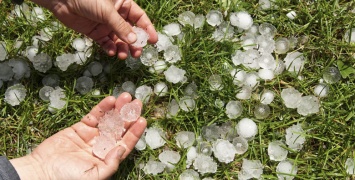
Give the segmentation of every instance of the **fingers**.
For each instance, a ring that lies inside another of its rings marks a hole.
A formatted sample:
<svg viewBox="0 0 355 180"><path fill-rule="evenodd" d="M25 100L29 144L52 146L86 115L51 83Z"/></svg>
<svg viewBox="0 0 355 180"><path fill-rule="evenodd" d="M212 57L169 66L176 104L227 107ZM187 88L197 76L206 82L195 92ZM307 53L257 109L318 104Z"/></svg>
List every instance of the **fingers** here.
<svg viewBox="0 0 355 180"><path fill-rule="evenodd" d="M91 127L96 127L98 123L99 118L103 116L105 113L106 112L114 108L115 107L116 99L115 97L111 96L109 96L104 99L90 111L90 113L83 117L81 121L82 122L87 125Z"/></svg>
<svg viewBox="0 0 355 180"><path fill-rule="evenodd" d="M123 137L121 141L121 143L126 145L126 151L122 157L121 158L122 160L126 158L128 155L133 149L143 133L147 125L147 121L142 117L140 117L127 131Z"/></svg>
<svg viewBox="0 0 355 180"><path fill-rule="evenodd" d="M125 105L127 103L131 102L132 98L130 94L126 92L125 92L121 94L117 99L115 103L115 108L118 110L120 110L124 104Z"/></svg>
<svg viewBox="0 0 355 180"><path fill-rule="evenodd" d="M97 128L93 127L91 127L87 125L82 122L79 122L71 126L79 137L86 143L89 143L94 137L99 135L99 130Z"/></svg>
<svg viewBox="0 0 355 180"><path fill-rule="evenodd" d="M147 15L144 10L141 9L135 2L130 0L125 0L130 2L125 3L122 5L122 9L119 9L119 12L121 16L133 24L136 24L137 26L142 28L146 30L146 31L149 35L150 36L148 42L152 44L156 43L158 39L157 33L152 23Z"/></svg>
<svg viewBox="0 0 355 180"><path fill-rule="evenodd" d="M108 11L108 14L105 18L105 22L107 22L107 24L118 37L125 42L129 44L130 44L134 43L137 39L137 37L135 33L133 32L132 27L129 23L118 14L116 10L113 9L113 6L112 9L113 10Z"/></svg>
<svg viewBox="0 0 355 180"><path fill-rule="evenodd" d="M106 156L104 160L105 164L109 167L106 170L109 175L110 176L116 172L119 166L120 160L125 152L126 150L125 148L121 146L117 146L109 152Z"/></svg>

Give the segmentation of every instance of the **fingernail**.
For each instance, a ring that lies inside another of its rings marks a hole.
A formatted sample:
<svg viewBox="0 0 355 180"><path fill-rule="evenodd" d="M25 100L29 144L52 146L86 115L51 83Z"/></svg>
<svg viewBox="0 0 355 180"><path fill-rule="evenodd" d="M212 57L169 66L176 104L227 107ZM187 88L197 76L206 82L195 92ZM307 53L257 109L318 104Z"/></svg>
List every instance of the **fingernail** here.
<svg viewBox="0 0 355 180"><path fill-rule="evenodd" d="M124 147L120 146L119 146L116 152L116 158L119 159L122 157L126 150Z"/></svg>
<svg viewBox="0 0 355 180"><path fill-rule="evenodd" d="M127 37L129 42L130 43L134 43L137 39L137 37L135 33L131 32L132 33L129 33Z"/></svg>

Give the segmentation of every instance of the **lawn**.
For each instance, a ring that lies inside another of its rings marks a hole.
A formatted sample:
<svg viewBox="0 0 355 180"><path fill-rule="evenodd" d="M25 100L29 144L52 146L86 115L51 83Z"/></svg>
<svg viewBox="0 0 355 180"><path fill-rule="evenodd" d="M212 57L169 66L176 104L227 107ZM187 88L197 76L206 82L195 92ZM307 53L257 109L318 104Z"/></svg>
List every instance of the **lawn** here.
<svg viewBox="0 0 355 180"><path fill-rule="evenodd" d="M190 26L180 26L184 36L174 38L174 44L179 46L182 59L173 65L186 71L187 82L171 83L166 80L164 74L158 74L150 71L148 66L141 65L137 70L127 67L125 61L120 61L113 57L109 57L94 43L92 54L83 65L71 65L65 72L54 66L45 73L36 71L29 60L31 75L18 81L27 88L27 95L21 105L13 106L5 102L5 92L10 82L5 83L0 89L0 135L0 154L12 158L25 155L51 135L77 122L95 105L103 98L116 93L117 88L127 81L131 81L137 86L146 85L152 87L159 82L166 82L168 89L167 95L162 97L152 94L148 102L144 104L142 115L148 120L148 127L160 127L166 134L166 145L154 150L148 147L141 151L135 151L121 164L118 172L113 179L178 179L180 174L186 169L186 149L178 147L174 138L176 133L182 131L190 131L195 133L196 137L201 136L203 127L213 124L219 125L230 121L233 127L243 118L250 118L257 124L258 132L254 139L250 140L248 151L241 155L236 155L232 163L220 163L215 157L218 167L216 172L200 175L200 178L209 177L216 179L238 179L238 173L241 169L243 159L260 160L263 166L263 179L277 179L276 167L279 162L270 160L268 153L268 146L270 142L278 140L285 142L286 128L299 123L302 126L306 140L301 150L296 151L284 146L289 151L286 158L298 166L297 179L351 179L355 177L347 174L345 164L348 158L355 159L354 143L355 139L355 68L355 45L344 39L345 32L355 27L355 2L343 0L303 0L297 1L275 0L276 8L262 10L257 0L236 0L229 6L218 1L208 0L158 0L154 1L138 0L136 2L145 10L158 31L162 31L164 26L174 22L178 23L178 15L186 11L205 15L211 10L218 10L226 14L223 20L228 21L231 12L247 11L252 17L255 24L269 23L275 26L277 31L274 39L296 37L299 43L287 52L299 51L305 58L304 69L298 73L285 71L271 80L259 80L259 84L253 91L249 99L239 99L235 96L242 89L234 84L230 72L230 68L239 68L248 72L255 71L241 65L235 66L232 61L232 54L237 50L242 50L241 41L235 41L226 38L221 41L216 41L211 37L216 28L211 26L207 22L200 28L196 29ZM53 21L57 21L48 11L44 11L45 20L35 23L24 17L8 18L15 6L7 1L1 3L0 10L1 29L0 41L5 41L8 54L6 60L24 55L18 55L32 44L32 37L39 34L40 30L51 25ZM338 67L342 76L338 82L329 84L329 92L327 96L319 99L320 105L319 112L305 116L299 114L296 109L287 108L281 97L282 90L292 86L305 96L314 94L313 89L322 80L324 70L328 67ZM49 103L39 99L39 90L43 87L42 78L48 74L57 74L60 78L60 86L65 92L67 106L53 114L48 109ZM74 53L75 49L70 45L74 38L83 36L62 26L53 35L50 41L39 43L39 52L47 53L53 60L64 53ZM111 72L93 78L95 89L100 91L100 95L89 92L83 95L75 90L76 79L82 76L91 61L98 61L112 66ZM173 150L178 152L182 157L171 172L165 172L154 175L144 173L139 166L151 159L159 161L158 156L164 150ZM187 112L180 109L177 115L166 117L164 113L169 103L174 99L178 101L185 95L184 90L193 81L197 87L197 98L194 99L196 106L192 111ZM266 119L255 119L254 107L260 103L259 94L266 89L272 90L276 98L269 105L271 112ZM243 107L242 113L238 118L232 119L228 118L225 106L214 105L217 98L226 104L230 101L240 101ZM223 88L217 91L212 91L208 80L211 75L220 75ZM285 15L293 10L298 15L292 20ZM287 54L273 54L276 60L283 60ZM13 48L17 38L24 42L19 48ZM234 37L240 38L243 32L235 30ZM27 2L31 9L37 5ZM163 60L163 51L158 56Z"/></svg>

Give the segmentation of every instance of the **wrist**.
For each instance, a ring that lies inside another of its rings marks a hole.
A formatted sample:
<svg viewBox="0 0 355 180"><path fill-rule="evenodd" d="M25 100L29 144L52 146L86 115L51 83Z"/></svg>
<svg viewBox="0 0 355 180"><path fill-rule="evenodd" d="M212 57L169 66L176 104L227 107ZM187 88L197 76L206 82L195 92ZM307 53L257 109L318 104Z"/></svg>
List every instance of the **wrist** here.
<svg viewBox="0 0 355 180"><path fill-rule="evenodd" d="M32 179L47 179L47 177L43 170L41 166L41 163L36 160L32 155L28 155L26 156L10 160L11 163L17 172L21 180Z"/></svg>

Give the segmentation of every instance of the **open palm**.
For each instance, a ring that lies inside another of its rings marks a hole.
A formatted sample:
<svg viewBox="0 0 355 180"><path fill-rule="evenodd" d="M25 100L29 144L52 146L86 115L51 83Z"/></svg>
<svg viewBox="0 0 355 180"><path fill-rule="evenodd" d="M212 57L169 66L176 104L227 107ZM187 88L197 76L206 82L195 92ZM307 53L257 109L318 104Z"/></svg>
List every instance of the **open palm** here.
<svg viewBox="0 0 355 180"><path fill-rule="evenodd" d="M116 172L119 164L132 150L142 134L146 126L146 121L142 117L137 121L131 124L126 125L127 130L122 139L121 143L122 145L115 148L108 153L103 161L92 154L92 146L94 142L94 137L99 134L97 127L98 121L104 114L106 112L114 108L120 109L125 104L131 101L131 96L127 93L123 93L117 100L113 97L108 97L103 100L96 106L92 109L90 113L84 116L82 120L74 125L59 132L47 139L36 148L31 155L41 166L45 179L106 179ZM138 100L134 100L133 102L142 107L142 103Z"/></svg>

